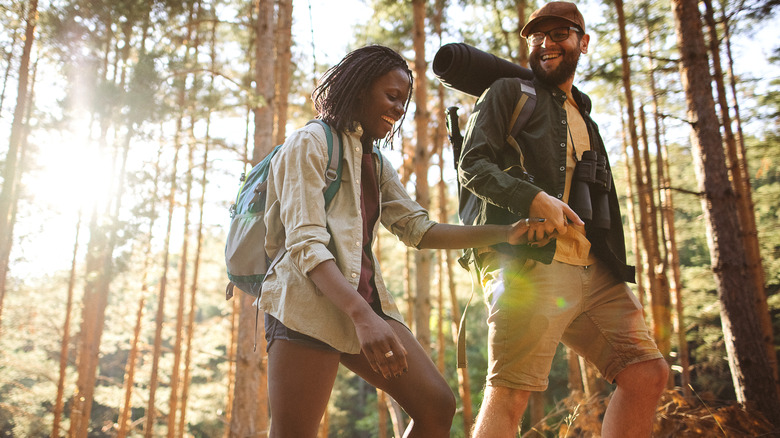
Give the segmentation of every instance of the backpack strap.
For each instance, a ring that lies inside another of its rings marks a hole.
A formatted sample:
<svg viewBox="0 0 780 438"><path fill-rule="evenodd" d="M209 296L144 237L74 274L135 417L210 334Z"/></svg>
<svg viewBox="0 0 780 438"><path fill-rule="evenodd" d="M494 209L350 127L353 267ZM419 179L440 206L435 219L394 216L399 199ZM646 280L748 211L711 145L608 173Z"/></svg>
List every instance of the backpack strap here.
<svg viewBox="0 0 780 438"><path fill-rule="evenodd" d="M340 132L334 140L333 134L331 127L321 119L314 119L306 124L317 123L321 125L325 131L328 150L328 169L326 170L325 177L328 182L324 190L325 202L326 209L340 187L341 180L341 176L343 169L343 163L341 159L343 155L343 144ZM335 141L338 147L334 147L334 141Z"/></svg>
<svg viewBox="0 0 780 438"><path fill-rule="evenodd" d="M336 139L337 147L334 147L334 138L331 127L326 123L320 119L313 119L306 124L316 123L320 124L323 128L326 135L326 140L328 151L328 168L325 173L327 184L323 191L325 199L325 208L327 208L340 187L343 164L341 158L343 155L343 144L340 132ZM287 251L282 249L278 251L268 265L267 274L271 272ZM257 330L259 318L259 304L260 296L258 296L252 304L256 307L255 328L255 338L253 351L256 351L257 341ZM228 284L229 294L228 299L232 295L233 283Z"/></svg>
<svg viewBox="0 0 780 438"><path fill-rule="evenodd" d="M505 140L511 145L520 156L520 162L524 172L524 156L520 147L516 139L520 132L526 127L529 120L534 111L537 99L536 92L533 82L528 80L517 78L520 84L522 95L517 103L507 126L510 127Z"/></svg>

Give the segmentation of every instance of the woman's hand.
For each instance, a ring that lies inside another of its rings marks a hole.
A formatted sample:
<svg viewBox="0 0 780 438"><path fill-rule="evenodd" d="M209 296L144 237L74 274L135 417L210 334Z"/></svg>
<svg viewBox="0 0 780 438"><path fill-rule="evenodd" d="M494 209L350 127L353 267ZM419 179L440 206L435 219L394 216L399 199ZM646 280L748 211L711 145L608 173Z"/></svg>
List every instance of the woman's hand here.
<svg viewBox="0 0 780 438"><path fill-rule="evenodd" d="M542 223L546 220L543 218L526 218L518 221L511 225L507 234L506 241L512 245L516 245L528 243L528 232L532 224Z"/></svg>
<svg viewBox="0 0 780 438"><path fill-rule="evenodd" d="M393 329L386 321L376 314L372 308L353 286L348 283L332 258L316 266L310 273L310 277L319 290L350 318L354 324L362 351L373 370L388 379L399 376L407 370L406 350Z"/></svg>
<svg viewBox="0 0 780 438"><path fill-rule="evenodd" d="M374 371L382 375L386 380L395 377L399 377L408 371L407 353L400 339L390 325L383 319L371 310L363 315L353 319L363 354Z"/></svg>

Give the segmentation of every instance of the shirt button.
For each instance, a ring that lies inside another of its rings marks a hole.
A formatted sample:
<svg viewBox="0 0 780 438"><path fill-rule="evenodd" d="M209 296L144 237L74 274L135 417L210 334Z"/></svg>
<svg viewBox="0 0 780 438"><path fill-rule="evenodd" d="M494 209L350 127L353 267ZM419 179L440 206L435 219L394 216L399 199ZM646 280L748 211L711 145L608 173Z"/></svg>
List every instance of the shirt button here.
<svg viewBox="0 0 780 438"><path fill-rule="evenodd" d="M360 247L361 243L358 241L356 241L355 244L356 247Z"/></svg>
<svg viewBox="0 0 780 438"><path fill-rule="evenodd" d="M557 193L557 198L561 199L562 198L562 194L560 192L558 195Z"/></svg>
<svg viewBox="0 0 780 438"><path fill-rule="evenodd" d="M566 143L560 143L560 147L566 147Z"/></svg>
<svg viewBox="0 0 780 438"><path fill-rule="evenodd" d="M564 171L565 169L566 168L562 166L558 169L561 171Z"/></svg>
<svg viewBox="0 0 780 438"><path fill-rule="evenodd" d="M361 150L357 147L355 147L355 151L358 152Z"/></svg>
<svg viewBox="0 0 780 438"><path fill-rule="evenodd" d="M561 122L564 126L566 124L566 120L562 120Z"/></svg>
<svg viewBox="0 0 780 438"><path fill-rule="evenodd" d="M351 276L353 278L357 278L357 274L356 273L352 273Z"/></svg>

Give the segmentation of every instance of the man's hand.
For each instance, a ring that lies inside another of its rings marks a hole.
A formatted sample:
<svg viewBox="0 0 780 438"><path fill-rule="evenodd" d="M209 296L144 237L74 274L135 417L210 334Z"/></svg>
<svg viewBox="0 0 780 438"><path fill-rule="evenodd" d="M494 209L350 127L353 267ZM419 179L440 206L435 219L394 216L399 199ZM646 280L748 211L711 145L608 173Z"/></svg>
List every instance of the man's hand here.
<svg viewBox="0 0 780 438"><path fill-rule="evenodd" d="M528 234L528 241L535 246L544 246L553 238L566 233L569 220L576 225L584 225L584 223L574 211L565 203L560 200L549 195L545 192L541 191L534 198L531 203L529 210L529 216L535 218L540 218L547 219L543 222L531 222Z"/></svg>

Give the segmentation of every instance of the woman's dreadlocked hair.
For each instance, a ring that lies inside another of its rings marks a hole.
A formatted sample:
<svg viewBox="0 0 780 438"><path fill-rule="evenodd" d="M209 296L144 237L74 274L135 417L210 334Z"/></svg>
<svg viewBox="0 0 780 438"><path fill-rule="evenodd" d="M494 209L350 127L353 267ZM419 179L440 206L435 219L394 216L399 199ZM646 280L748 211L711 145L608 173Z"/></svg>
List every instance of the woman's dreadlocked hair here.
<svg viewBox="0 0 780 438"><path fill-rule="evenodd" d="M361 110L360 97L365 95L376 79L395 69L400 68L409 76L410 84L410 92L405 101L404 110L405 115L411 98L411 92L413 84L413 75L406 62L398 53L391 49L380 45L370 45L355 50L346 55L339 63L329 69L324 75L320 83L312 93L312 97L316 111L321 119L339 131L354 131L357 127L357 118ZM404 117L402 116L393 131L388 134L388 142L401 127Z"/></svg>

